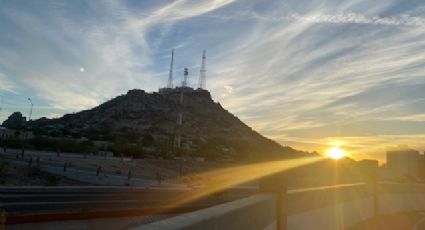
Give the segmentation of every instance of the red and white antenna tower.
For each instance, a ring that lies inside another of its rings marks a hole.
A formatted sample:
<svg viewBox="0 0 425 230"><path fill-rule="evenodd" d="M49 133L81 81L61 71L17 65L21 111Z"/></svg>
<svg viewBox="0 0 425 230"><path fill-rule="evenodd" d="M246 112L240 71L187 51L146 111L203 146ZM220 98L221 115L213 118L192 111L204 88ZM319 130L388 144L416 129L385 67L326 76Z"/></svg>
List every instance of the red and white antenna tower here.
<svg viewBox="0 0 425 230"><path fill-rule="evenodd" d="M171 56L171 60L169 73L169 77L168 81L167 88L173 88L173 69L174 53L174 47L172 50Z"/></svg>
<svg viewBox="0 0 425 230"><path fill-rule="evenodd" d="M199 80L198 84L198 88L202 89L206 89L206 52L205 50L203 51L201 67L200 72Z"/></svg>

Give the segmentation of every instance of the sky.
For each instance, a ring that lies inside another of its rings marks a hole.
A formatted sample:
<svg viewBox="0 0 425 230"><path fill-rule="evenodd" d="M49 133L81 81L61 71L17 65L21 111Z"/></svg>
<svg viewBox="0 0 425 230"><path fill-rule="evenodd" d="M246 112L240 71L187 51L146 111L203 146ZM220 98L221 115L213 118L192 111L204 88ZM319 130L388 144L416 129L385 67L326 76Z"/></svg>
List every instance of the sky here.
<svg viewBox="0 0 425 230"><path fill-rule="evenodd" d="M340 146L356 159L370 158L384 160L387 147L404 143L422 152L425 148L425 6L422 0L383 0L379 1L361 0L209 0L187 0L167 1L163 0L125 1L99 0L74 1L46 0L0 0L0 93L1 101L0 122L16 110L28 117L30 108L29 97L34 103L33 118L54 117L90 108L135 88L153 92L167 84L171 48L175 49L174 75L177 83L181 80L184 67L188 67L190 85L197 86L202 52L207 51L207 87L216 101L260 133L281 143L301 150L322 152L333 146Z"/></svg>

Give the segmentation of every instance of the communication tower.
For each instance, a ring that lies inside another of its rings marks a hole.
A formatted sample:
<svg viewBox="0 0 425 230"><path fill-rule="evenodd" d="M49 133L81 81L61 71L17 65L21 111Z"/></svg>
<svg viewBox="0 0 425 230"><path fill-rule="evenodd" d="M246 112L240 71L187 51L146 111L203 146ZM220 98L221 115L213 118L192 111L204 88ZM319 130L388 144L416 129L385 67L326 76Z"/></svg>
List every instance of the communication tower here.
<svg viewBox="0 0 425 230"><path fill-rule="evenodd" d="M200 72L199 80L198 84L198 88L202 89L206 89L206 52L205 50L203 51L201 67Z"/></svg>

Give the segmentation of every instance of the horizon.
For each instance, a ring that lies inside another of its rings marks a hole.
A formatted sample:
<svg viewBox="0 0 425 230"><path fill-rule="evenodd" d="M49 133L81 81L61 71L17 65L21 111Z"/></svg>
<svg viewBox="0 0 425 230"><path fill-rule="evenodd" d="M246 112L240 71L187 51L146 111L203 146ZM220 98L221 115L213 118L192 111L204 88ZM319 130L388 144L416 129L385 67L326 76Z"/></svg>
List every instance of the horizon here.
<svg viewBox="0 0 425 230"><path fill-rule="evenodd" d="M356 161L363 160L368 160L372 159L374 160L378 160L380 165L386 164L387 163L386 159L367 158L363 158L357 159L353 157L351 153L345 152L345 149L344 152L340 157L334 159L348 158ZM148 94L158 93L161 88L160 88L156 91L146 91L143 89L137 88L133 88L135 89L130 89L125 93L116 96L93 107L88 109L89 110L93 109L105 103L118 97L123 95L127 95L129 91L138 90L140 90ZM328 157L331 159L334 157L328 155L327 150L332 150L332 148L329 148L322 151L313 150L297 149L295 150L308 152L312 154L317 153L321 155L321 156ZM401 150L407 150L411 149L410 146L402 144L397 144L399 145L387 146L386 149L387 151L392 149L393 151L394 149ZM43 118L54 119L62 118L64 116L68 114L73 114L78 113L84 111L82 110L65 114L53 118L45 117L41 117L36 119L32 119L30 120L35 120ZM336 148L336 149L340 149L340 145L335 144L331 146L337 147ZM278 143L283 147L284 147L288 145L283 145L282 143L276 142ZM178 87L174 87L171 89L175 89L182 86L176 86ZM27 118L23 113L22 115L23 117L27 119ZM418 150L420 155L422 155L423 154ZM196 88L188 87L194 89L192 90L196 90ZM213 102L219 103L219 101L215 101ZM425 155L425 151L424 153L423 155ZM208 90L207 91L210 93ZM288 146L291 147L293 146ZM412 149L415 150L417 149Z"/></svg>
<svg viewBox="0 0 425 230"><path fill-rule="evenodd" d="M218 0L212 1L147 1L99 2L77 1L70 2L0 1L0 27L7 32L0 35L0 97L4 100L0 116L0 121L4 121L12 112L18 111L28 118L29 107L27 97L34 101L33 119L57 116L92 108L131 89L142 89L149 93L167 85L171 48L175 49L174 79L181 79L184 67L188 67L191 86L197 83L203 50L207 51L207 89L211 92L213 99L259 133L281 144L298 150L323 152L332 147L341 147L354 159L375 159L384 162L386 148L404 144L423 153L425 149L425 73L421 68L425 63L425 8L420 7L420 2L384 1L377 3L355 0L343 3L334 0L321 2L313 1L271 1L267 5L257 1Z"/></svg>

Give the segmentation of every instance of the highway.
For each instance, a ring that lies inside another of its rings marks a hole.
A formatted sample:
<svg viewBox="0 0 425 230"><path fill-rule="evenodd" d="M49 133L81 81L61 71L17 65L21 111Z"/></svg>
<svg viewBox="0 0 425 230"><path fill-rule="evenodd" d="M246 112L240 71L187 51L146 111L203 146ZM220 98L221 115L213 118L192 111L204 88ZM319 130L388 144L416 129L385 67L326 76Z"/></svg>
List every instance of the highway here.
<svg viewBox="0 0 425 230"><path fill-rule="evenodd" d="M160 214L173 214L182 213L212 206L249 196L257 192L257 187L248 187L232 188L218 196L208 196L190 203L177 207L172 207L171 205L190 196L194 191L193 189L159 188L148 188L113 186L98 186L46 187L40 186L16 187L0 187L0 207L6 211L8 224L38 222L56 220L87 219L106 217L131 216L150 216ZM289 194L299 194L319 190L325 190L331 187L334 188L358 186L363 184L349 184L333 186L325 186L312 188L294 189L288 191Z"/></svg>
<svg viewBox="0 0 425 230"><path fill-rule="evenodd" d="M7 213L7 223L10 224L58 220L81 219L124 216L142 216L162 214L181 213L208 207L233 200L239 199L253 194L256 190L242 189L233 189L226 192L220 196L209 196L199 200L177 207L172 207L171 205L184 198L191 195L194 190L188 189L151 189L128 187L91 186L87 187L0 187L0 208L4 209Z"/></svg>
<svg viewBox="0 0 425 230"><path fill-rule="evenodd" d="M13 164L27 167L29 159L33 156L33 160L34 166L38 166L43 171L53 174L65 177L79 181L98 185L119 186L123 186L127 185L145 187L156 183L155 179L151 177L146 177L138 175L134 175L130 182L126 175L118 175L114 172L109 170L103 169L99 176L96 175L96 167L88 167L75 164L67 168L66 172L64 169L63 161L68 160L81 158L83 156L75 157L76 154L62 154L60 158L56 157L53 152L37 152L27 151L24 159L20 158L16 159L16 153L11 154L10 152L6 153L0 153L0 160L6 162ZM108 161L112 161L119 162L119 158L109 156ZM175 186L180 186L177 184L172 184L168 182L163 182L164 185ZM38 164L36 160L36 156L42 156L41 160ZM90 159L97 159L98 157L94 156L90 156ZM50 161L49 159L55 159L54 161Z"/></svg>

